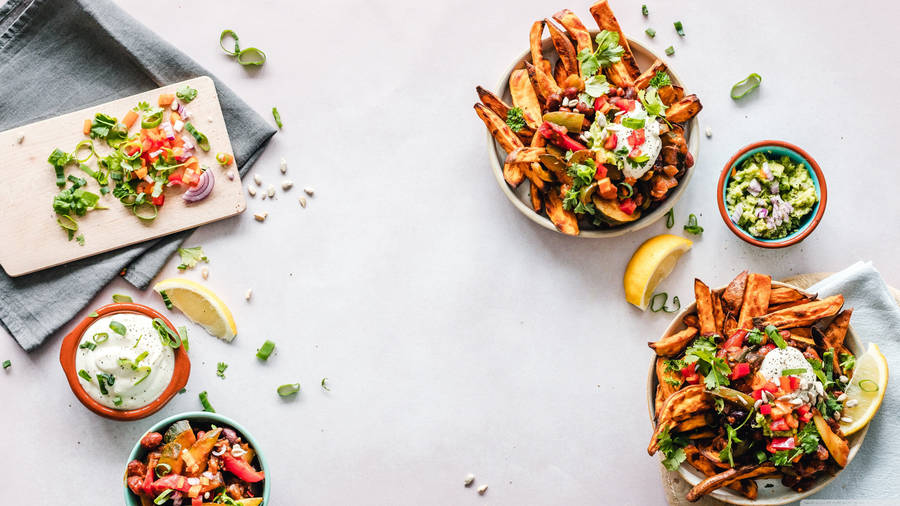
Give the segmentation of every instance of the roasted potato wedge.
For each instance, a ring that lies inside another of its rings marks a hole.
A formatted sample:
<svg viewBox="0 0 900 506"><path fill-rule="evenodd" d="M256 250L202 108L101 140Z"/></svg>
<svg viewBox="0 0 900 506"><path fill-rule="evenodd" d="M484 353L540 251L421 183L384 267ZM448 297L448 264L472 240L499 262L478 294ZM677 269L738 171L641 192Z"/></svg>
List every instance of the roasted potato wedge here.
<svg viewBox="0 0 900 506"><path fill-rule="evenodd" d="M547 74L540 69L531 64L526 62L525 67L529 77L540 99L545 103L551 94L557 94L561 93L561 88L556 84L551 75Z"/></svg>
<svg viewBox="0 0 900 506"><path fill-rule="evenodd" d="M540 213L543 209L543 197L539 188L532 182L529 192L530 199L532 207L534 211Z"/></svg>
<svg viewBox="0 0 900 506"><path fill-rule="evenodd" d="M770 463L767 462L762 464L749 465L736 468L730 468L718 474L709 477L699 483L692 488L686 497L690 502L694 502L717 489L728 486L732 483L774 473L778 470Z"/></svg>
<svg viewBox="0 0 900 506"><path fill-rule="evenodd" d="M619 44L623 47L624 51L619 62L613 63L607 70L611 82L621 87L633 87L635 78L640 75L640 71L636 63L627 38L621 29L617 20L608 4L607 0L601 0L590 7L590 12L601 30L605 30L619 33Z"/></svg>
<svg viewBox="0 0 900 506"><path fill-rule="evenodd" d="M819 300L781 310L761 316L752 319L753 325L761 329L771 324L779 329L784 329L807 326L821 319L836 315L843 305L843 296L839 294Z"/></svg>
<svg viewBox="0 0 900 506"><path fill-rule="evenodd" d="M680 390L670 396L665 402L659 414L657 424L648 447L648 453L652 456L659 450L658 436L664 431L670 429L679 422L688 418L696 413L710 409L713 404L712 397L708 395L703 385L691 385Z"/></svg>
<svg viewBox="0 0 900 506"><path fill-rule="evenodd" d="M655 350L658 356L669 357L673 357L681 353L698 334L699 332L698 328L692 327L688 327L669 336L667 336L655 342L649 342L648 346Z"/></svg>
<svg viewBox="0 0 900 506"><path fill-rule="evenodd" d="M712 335L717 333L711 291L708 286L700 280L695 278L694 283L694 288L697 312L698 319L700 324L700 335L705 336Z"/></svg>
<svg viewBox="0 0 900 506"><path fill-rule="evenodd" d="M721 298L721 292L713 292L711 296L712 297L714 321L715 321L716 333L722 336L727 336L724 332L724 324L726 316Z"/></svg>
<svg viewBox="0 0 900 506"><path fill-rule="evenodd" d="M526 69L516 69L510 75L509 84L510 92L514 105L522 110L527 125L534 130L538 128L542 121L541 106Z"/></svg>
<svg viewBox="0 0 900 506"><path fill-rule="evenodd" d="M529 36L531 57L532 57L532 63L543 71L546 75L551 76L552 74L552 68L551 64L543 55L542 34L543 36L544 23L543 19L535 22L532 25Z"/></svg>
<svg viewBox="0 0 900 506"><path fill-rule="evenodd" d="M564 27L568 34L576 43L576 49L578 53L584 50L593 52L593 43L591 35L585 26L581 21L571 10L563 9L552 16L557 21Z"/></svg>
<svg viewBox="0 0 900 506"><path fill-rule="evenodd" d="M663 72L667 71L667 65L657 58L651 66L637 77L634 82L635 88L639 90L647 88L651 80L656 74L658 72L663 71Z"/></svg>
<svg viewBox="0 0 900 506"><path fill-rule="evenodd" d="M545 19L545 23L551 36L551 40L559 56L559 61L563 66L566 76L573 75L580 75L580 68L575 47L567 35L553 23ZM563 81L557 79L557 83L562 85Z"/></svg>
<svg viewBox="0 0 900 506"><path fill-rule="evenodd" d="M748 271L744 270L736 278L729 283L722 295L722 299L726 312L736 315L739 314L743 300L746 283L748 275Z"/></svg>
<svg viewBox="0 0 900 506"><path fill-rule="evenodd" d="M802 300L810 300L816 298L816 294L807 293L788 286L773 286L771 290L770 299L770 305L777 305Z"/></svg>
<svg viewBox="0 0 900 506"><path fill-rule="evenodd" d="M739 319L738 320L738 328L748 329L751 328L753 318L762 315L766 313L769 305L769 298L771 290L771 277L766 275L753 273L748 275Z"/></svg>
<svg viewBox="0 0 900 506"><path fill-rule="evenodd" d="M474 106L477 114L488 128L491 134L498 142L507 153L511 152L520 147L524 147L523 143L498 115L480 103Z"/></svg>
<svg viewBox="0 0 900 506"><path fill-rule="evenodd" d="M562 198L557 190L552 189L547 192L545 203L546 210L551 221L561 233L572 235L579 235L579 228L577 220L573 212L563 209Z"/></svg>
<svg viewBox="0 0 900 506"><path fill-rule="evenodd" d="M702 105L697 96L692 94L684 97L676 102L671 104L666 112L666 119L672 123L679 123L688 121L699 113L702 108Z"/></svg>
<svg viewBox="0 0 900 506"><path fill-rule="evenodd" d="M820 413L816 412L813 417L816 428L820 435L823 443L828 450L830 455L840 467L846 467L849 452L849 446L846 440L841 438L833 432Z"/></svg>
<svg viewBox="0 0 900 506"><path fill-rule="evenodd" d="M684 450L686 458L686 462L706 476L713 476L717 474L716 466L703 456L696 446L692 445L688 445ZM756 499L758 492L756 483L752 480L744 480L727 485L729 488L750 499Z"/></svg>
<svg viewBox="0 0 900 506"><path fill-rule="evenodd" d="M658 92L660 99L666 106L670 106L684 97L684 91L682 87L671 85L665 86L659 89Z"/></svg>

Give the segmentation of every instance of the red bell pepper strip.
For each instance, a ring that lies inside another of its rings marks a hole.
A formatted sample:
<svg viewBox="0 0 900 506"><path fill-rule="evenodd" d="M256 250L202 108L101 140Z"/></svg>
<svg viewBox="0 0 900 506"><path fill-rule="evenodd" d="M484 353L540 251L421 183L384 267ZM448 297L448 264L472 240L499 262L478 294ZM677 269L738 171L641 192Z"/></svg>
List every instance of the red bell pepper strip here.
<svg viewBox="0 0 900 506"><path fill-rule="evenodd" d="M620 202L619 209L627 215L632 215L634 212L637 206L632 198L628 198Z"/></svg>
<svg viewBox="0 0 900 506"><path fill-rule="evenodd" d="M749 363L738 363L733 367L732 371L731 380L736 380L741 378L750 374L750 367Z"/></svg>
<svg viewBox="0 0 900 506"><path fill-rule="evenodd" d="M608 137L604 141L603 147L607 150L614 150L618 143L618 138L614 133L610 133Z"/></svg>
<svg viewBox="0 0 900 506"><path fill-rule="evenodd" d="M790 429L788 424L783 418L779 418L772 421L769 426L771 430L776 431L786 431Z"/></svg>
<svg viewBox="0 0 900 506"><path fill-rule="evenodd" d="M566 128L560 125L545 121L538 129L539 133L545 138L554 144L566 150L570 150L574 152L587 149L585 146L567 136L568 132Z"/></svg>
<svg viewBox="0 0 900 506"><path fill-rule="evenodd" d="M152 198L152 203L157 206L161 206L164 204L165 196L164 194L160 194L158 197Z"/></svg>
<svg viewBox="0 0 900 506"><path fill-rule="evenodd" d="M772 408L770 404L761 404L759 407L759 412L764 415L771 415L772 411Z"/></svg>
<svg viewBox="0 0 900 506"><path fill-rule="evenodd" d="M167 489L171 489L186 493L190 490L191 486L185 477L177 474L170 474L155 481L152 485L153 493L158 494Z"/></svg>
<svg viewBox="0 0 900 506"><path fill-rule="evenodd" d="M202 506L203 502L202 498L198 496L199 497L195 497L191 498L191 506Z"/></svg>
<svg viewBox="0 0 900 506"><path fill-rule="evenodd" d="M772 439L770 443L767 446L767 450L771 453L775 453L779 451L790 450L795 448L795 441L793 437L777 437Z"/></svg>
<svg viewBox="0 0 900 506"><path fill-rule="evenodd" d="M222 455L225 470L233 474L238 478L249 483L255 483L261 481L265 478L264 471L255 471L252 466L243 460L233 457L230 452L227 452Z"/></svg>
<svg viewBox="0 0 900 506"><path fill-rule="evenodd" d="M158 461L158 455L151 454L150 458L148 459L147 468L146 474L143 482L141 486L141 490L147 495L152 495L152 484L155 479L154 474L154 469Z"/></svg>

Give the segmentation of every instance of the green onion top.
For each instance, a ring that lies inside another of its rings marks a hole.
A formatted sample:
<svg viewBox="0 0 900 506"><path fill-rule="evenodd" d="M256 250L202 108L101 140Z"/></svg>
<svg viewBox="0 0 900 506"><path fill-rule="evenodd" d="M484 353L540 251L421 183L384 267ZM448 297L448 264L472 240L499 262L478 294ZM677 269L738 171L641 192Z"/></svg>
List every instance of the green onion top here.
<svg viewBox="0 0 900 506"><path fill-rule="evenodd" d="M95 350L97 345L93 342L89 341L84 341L79 347L79 349L84 349Z"/></svg>
<svg viewBox="0 0 900 506"><path fill-rule="evenodd" d="M691 234L698 235L702 234L704 230L702 226L699 226L698 220L695 214L691 213L689 216L688 223L683 227L685 231Z"/></svg>
<svg viewBox="0 0 900 506"><path fill-rule="evenodd" d="M127 329L125 325L117 321L114 320L110 322L109 326L111 330L120 335L125 336L127 332Z"/></svg>
<svg viewBox="0 0 900 506"><path fill-rule="evenodd" d="M778 348L783 349L787 347L787 344L780 334L775 326L769 325L764 329L767 335Z"/></svg>
<svg viewBox="0 0 900 506"><path fill-rule="evenodd" d="M862 391L867 392L875 392L879 390L878 384L874 381L870 379L863 379L858 382L859 387Z"/></svg>
<svg viewBox="0 0 900 506"><path fill-rule="evenodd" d="M803 374L807 372L807 369L803 368L793 368L789 369L785 369L781 371L782 376L786 376L797 375Z"/></svg>
<svg viewBox="0 0 900 506"><path fill-rule="evenodd" d="M240 51L239 38L237 34L233 31L229 29L221 31L220 38L220 47L228 54L232 56L237 56ZM225 47L225 40L230 37L234 42L233 46L233 50L230 50Z"/></svg>
<svg viewBox="0 0 900 506"><path fill-rule="evenodd" d="M761 82L761 76L756 73L752 73L748 77L734 85L731 90L731 99L737 100L742 98L760 86Z"/></svg>
<svg viewBox="0 0 900 506"><path fill-rule="evenodd" d="M207 412L211 412L215 413L215 411L208 399L208 395L206 391L204 391L199 393L199 399L203 408L203 410Z"/></svg>
<svg viewBox="0 0 900 506"><path fill-rule="evenodd" d="M674 22L674 27L678 35L684 37L685 35L682 22L681 21L678 21Z"/></svg>
<svg viewBox="0 0 900 506"><path fill-rule="evenodd" d="M112 297L113 302L118 303L129 303L133 302L133 301L132 297L126 295L118 294L113 294Z"/></svg>
<svg viewBox="0 0 900 506"><path fill-rule="evenodd" d="M104 332L105 333L97 333L92 336L92 340L97 344L101 344L107 341L109 337L109 334Z"/></svg>
<svg viewBox="0 0 900 506"><path fill-rule="evenodd" d="M160 318L153 318L152 325L157 331L161 341L164 345L176 349L182 345L181 337L178 333L169 328L169 326Z"/></svg>
<svg viewBox="0 0 900 506"><path fill-rule="evenodd" d="M2 364L3 369L9 369L7 368L11 367L11 360L7 359L8 360L4 360Z"/></svg>
<svg viewBox="0 0 900 506"><path fill-rule="evenodd" d="M299 382L294 384L285 384L278 387L277 390L278 395L282 397L286 397L291 396L297 394L300 390L300 386Z"/></svg>
<svg viewBox="0 0 900 506"><path fill-rule="evenodd" d="M671 56L675 54L675 51L673 46L670 46L665 49L665 53L667 56Z"/></svg>
<svg viewBox="0 0 900 506"><path fill-rule="evenodd" d="M92 380L92 376L86 370L82 369L81 368L78 372L78 375L82 378L89 382L93 381Z"/></svg>
<svg viewBox="0 0 900 506"><path fill-rule="evenodd" d="M256 354L257 358L263 360L267 360L275 348L275 343L267 339L262 346L258 349Z"/></svg>
<svg viewBox="0 0 900 506"><path fill-rule="evenodd" d="M276 107L272 107L272 113L275 121L280 130L283 126L283 125L280 114Z"/></svg>
<svg viewBox="0 0 900 506"><path fill-rule="evenodd" d="M656 32L655 30L651 28L647 28L645 31L646 35L650 36L648 37L654 38L656 34Z"/></svg>

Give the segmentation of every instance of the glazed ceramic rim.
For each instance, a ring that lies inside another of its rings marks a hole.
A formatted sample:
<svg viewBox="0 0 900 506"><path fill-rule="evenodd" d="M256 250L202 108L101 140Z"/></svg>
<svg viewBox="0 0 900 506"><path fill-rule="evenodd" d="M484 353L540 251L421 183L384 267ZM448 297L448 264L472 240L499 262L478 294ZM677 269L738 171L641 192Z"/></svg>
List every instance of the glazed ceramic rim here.
<svg viewBox="0 0 900 506"><path fill-rule="evenodd" d="M828 485L844 471L842 470L833 475L822 476L811 489L803 492L797 492L791 491L783 495L774 497L770 500L762 499L751 500L732 492L728 489L719 489L712 492L709 496L726 503L745 506L779 506L803 499L820 491ZM651 427L655 429L655 399L657 380L655 371L657 355L651 357L646 390L647 404ZM684 316L696 310L695 301L678 312L667 327L662 337L670 335L685 327L682 321ZM852 461L861 446L869 428L868 424L848 438L850 448L847 465ZM677 470L680 476L692 486L701 481L699 474L688 463L683 463ZM857 356L865 352L863 345L853 330L849 325L845 341L852 352ZM806 292L806 290L790 284L773 280L771 285L787 287ZM726 287L721 287L713 291L721 290Z"/></svg>
<svg viewBox="0 0 900 506"><path fill-rule="evenodd" d="M218 413L199 411L189 411L170 416L155 423L138 438L125 464L126 469L128 463L137 458L142 453L143 449L140 444L140 440L147 434L151 432L157 432L179 420L198 421L211 421L226 425L238 432L253 447L260 465L260 470L265 471L262 497L263 499L262 506L266 506L269 502L271 480L268 465L259 445L256 440L248 430L232 419ZM125 485L124 489L126 504L130 506L142 506L139 500L127 487L127 475L124 475Z"/></svg>
<svg viewBox="0 0 900 506"><path fill-rule="evenodd" d="M794 144L778 140L763 140L748 145L738 151L725 165L720 175L717 187L717 202L720 214L727 227L742 240L755 246L772 249L787 247L799 243L812 233L822 219L827 203L827 187L824 176L819 165L812 156ZM733 223L727 211L724 201L724 192L732 170L738 161L745 155L752 151L764 149L768 147L779 147L793 152L805 161L807 167L811 169L818 187L819 201L816 205L816 212L810 220L800 231L782 240L769 241L757 239Z"/></svg>
<svg viewBox="0 0 900 506"><path fill-rule="evenodd" d="M685 134L689 152L694 160L694 165L686 170L678 185L666 200L652 212L629 224L603 230L582 230L576 237L560 232L548 217L536 212L518 197L505 181L502 169L506 154L493 138L489 132L486 133L489 159L495 179L501 190L518 211L540 226L568 237L591 238L607 238L619 236L642 229L654 223L666 215L682 196L697 166L699 150L699 122L696 116L687 123ZM524 62L529 61L531 54L527 49L507 70L497 87L497 95L502 98L509 94L508 83L512 71L524 67ZM653 59L662 60L658 55L639 42L629 38L628 42L634 53L634 47L647 54ZM683 87L683 83L670 66L667 71L675 84ZM546 55L552 45L551 38L544 38L542 42L543 51ZM599 30L591 30L592 37L599 33Z"/></svg>
<svg viewBox="0 0 900 506"><path fill-rule="evenodd" d="M147 306L135 303L114 303L103 306L95 311L96 316L89 316L83 319L63 340L60 350L60 361L70 387L73 393L83 405L95 413L104 417L121 421L129 421L144 418L156 412L172 399L177 392L186 385L191 367L189 357L182 346L174 350L175 358L173 375L165 390L152 402L142 407L131 410L116 410L103 405L91 398L82 385L76 370L75 360L79 344L84 333L91 324L99 318L109 315L123 313L135 313L154 318L160 318L173 332L177 332L174 325L162 314Z"/></svg>

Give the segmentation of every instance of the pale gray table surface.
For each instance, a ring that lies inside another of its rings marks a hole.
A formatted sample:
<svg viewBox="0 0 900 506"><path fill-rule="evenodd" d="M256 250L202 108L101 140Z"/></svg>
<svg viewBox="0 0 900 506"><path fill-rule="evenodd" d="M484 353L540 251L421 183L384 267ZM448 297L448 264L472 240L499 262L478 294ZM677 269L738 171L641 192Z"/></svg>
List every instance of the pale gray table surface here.
<svg viewBox="0 0 900 506"><path fill-rule="evenodd" d="M614 241L574 239L538 227L519 214L500 192L488 167L484 127L472 111L477 83L493 89L510 60L526 48L530 22L569 6L593 27L586 2L369 2L179 1L170 4L128 0L121 5L224 80L264 116L277 105L285 124L255 167L266 185L293 179L296 187L272 200L251 199L245 215L200 229L188 243L203 245L211 261L208 284L228 302L238 322L239 338L227 345L191 326L193 373L186 392L149 419L128 423L109 422L87 411L70 393L57 359L61 334L28 356L9 338L0 338L0 359L12 359L12 368L0 372L0 432L6 458L0 462L8 504L121 505L123 466L133 442L154 420L199 407L196 393L205 389L219 412L236 418L256 436L269 461L273 504L659 504L665 500L655 459L645 453L650 431L645 403L645 381L650 352L646 345L668 324L665 314L642 314L624 301L621 276L630 255L643 240L666 231L663 222ZM745 267L782 277L797 273L838 270L859 259L872 259L889 282L900 283L896 130L898 67L894 3L853 7L845 2L649 2L650 19L641 17L639 1L614 0L613 6L625 32L643 41L646 26L658 32L648 44L660 52L673 43L677 53L668 61L705 106L699 120L714 136L702 139L696 174L676 211L678 229L695 212L706 230L661 288L690 301L694 276L719 286ZM827 177L830 201L822 224L806 242L785 251L762 251L740 241L727 230L716 211L715 184L722 165L741 146L766 137L794 142L816 157ZM260 71L248 71L220 52L217 36L225 27L236 30L244 45L264 48L270 60ZM760 92L737 104L728 97L731 85L753 71L764 76ZM93 301L96 308L118 292L161 308L155 293L138 293L119 279ZM298 400L284 402L275 394L275 386L297 380L304 386ZM258 363L254 351L267 338L279 346L267 364ZM490 488L484 498L461 484L469 471ZM307 184L316 190L305 211L296 201ZM216 378L215 364L228 362L227 380ZM680 40L671 26L682 19L687 36ZM160 277L179 276L174 258ZM277 171L281 156L290 163L286 177ZM252 219L260 210L270 213L265 224ZM201 281L199 270L181 276ZM326 376L332 392L319 388Z"/></svg>

